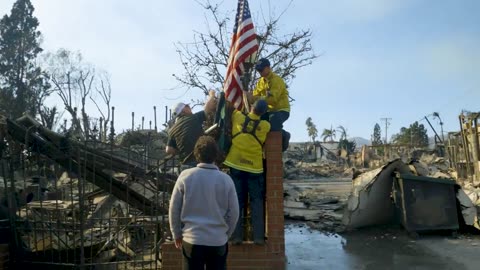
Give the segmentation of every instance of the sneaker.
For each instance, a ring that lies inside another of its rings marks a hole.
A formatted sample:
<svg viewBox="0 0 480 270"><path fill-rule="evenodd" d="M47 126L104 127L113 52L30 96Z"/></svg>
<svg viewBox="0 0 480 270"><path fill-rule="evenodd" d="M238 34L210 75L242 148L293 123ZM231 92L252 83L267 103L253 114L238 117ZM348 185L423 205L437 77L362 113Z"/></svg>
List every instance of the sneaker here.
<svg viewBox="0 0 480 270"><path fill-rule="evenodd" d="M282 152L284 152L288 149L290 137L291 136L289 132L285 131L283 131L282 134Z"/></svg>

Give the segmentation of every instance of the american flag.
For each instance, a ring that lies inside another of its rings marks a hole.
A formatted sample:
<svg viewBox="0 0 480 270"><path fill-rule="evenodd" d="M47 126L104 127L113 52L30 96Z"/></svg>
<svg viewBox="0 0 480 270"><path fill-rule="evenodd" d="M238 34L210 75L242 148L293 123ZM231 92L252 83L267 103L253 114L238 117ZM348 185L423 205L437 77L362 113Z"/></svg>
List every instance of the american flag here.
<svg viewBox="0 0 480 270"><path fill-rule="evenodd" d="M259 46L256 37L256 35L247 0L239 0L238 5L236 18L230 50L227 68L227 73L224 85L224 90L226 99L233 104L235 108L240 109L243 104L243 97L241 77L244 72L244 63L246 59L257 52Z"/></svg>

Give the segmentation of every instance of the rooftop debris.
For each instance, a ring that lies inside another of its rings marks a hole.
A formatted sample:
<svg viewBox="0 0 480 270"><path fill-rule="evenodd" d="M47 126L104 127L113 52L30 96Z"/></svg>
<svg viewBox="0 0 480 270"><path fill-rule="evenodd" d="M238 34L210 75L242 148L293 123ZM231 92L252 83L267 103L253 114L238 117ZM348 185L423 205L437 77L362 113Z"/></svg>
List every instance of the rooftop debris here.
<svg viewBox="0 0 480 270"><path fill-rule="evenodd" d="M342 181L325 181L321 182L305 181L291 181L284 183L284 211L285 217L291 219L309 221L310 226L317 229L331 232L344 230L341 222L344 206L346 199L345 193L349 188L350 184L345 179Z"/></svg>
<svg viewBox="0 0 480 270"><path fill-rule="evenodd" d="M403 173L407 173L408 169L402 161L398 159L388 163L382 167L362 174L353 180L352 192L348 199L347 206L343 219L343 224L349 229L357 228L372 225L380 225L392 222L394 211L391 195L393 181L392 174L396 169Z"/></svg>

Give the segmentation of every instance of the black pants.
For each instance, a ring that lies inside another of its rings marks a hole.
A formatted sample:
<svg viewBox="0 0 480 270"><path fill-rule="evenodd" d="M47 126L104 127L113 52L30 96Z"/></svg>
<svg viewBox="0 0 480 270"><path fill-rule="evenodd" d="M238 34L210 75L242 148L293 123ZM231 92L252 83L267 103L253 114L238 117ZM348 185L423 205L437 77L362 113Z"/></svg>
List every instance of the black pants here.
<svg viewBox="0 0 480 270"><path fill-rule="evenodd" d="M183 261L183 269L186 270L221 270L226 269L226 261L228 253L228 243L222 246L212 246L194 245L183 241L182 245Z"/></svg>
<svg viewBox="0 0 480 270"><path fill-rule="evenodd" d="M246 199L247 191L249 196L251 213L251 221L253 229L253 241L263 241L265 236L264 229L264 208L265 182L262 173L256 174L230 168L230 175L234 182L237 194L239 204L240 216L234 232L232 236L232 241L243 241L243 215L245 211Z"/></svg>

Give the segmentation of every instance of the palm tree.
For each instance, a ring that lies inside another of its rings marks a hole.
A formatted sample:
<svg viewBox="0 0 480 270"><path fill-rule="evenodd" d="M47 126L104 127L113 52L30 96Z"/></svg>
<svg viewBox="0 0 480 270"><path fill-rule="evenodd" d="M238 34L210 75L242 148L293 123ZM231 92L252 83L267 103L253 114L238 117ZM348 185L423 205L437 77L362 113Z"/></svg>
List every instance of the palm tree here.
<svg viewBox="0 0 480 270"><path fill-rule="evenodd" d="M440 116L438 112L434 112L433 115L434 118L438 118L441 129L442 142L443 140L444 142L443 122L440 117Z"/></svg>
<svg viewBox="0 0 480 270"><path fill-rule="evenodd" d="M330 142L333 142L335 137L336 137L336 131L332 127L329 129L324 129L321 136L323 140L325 143L328 138Z"/></svg>
<svg viewBox="0 0 480 270"><path fill-rule="evenodd" d="M324 143L325 142L326 142L327 139L330 138L331 134L331 130L329 129L324 129L321 135Z"/></svg>
<svg viewBox="0 0 480 270"><path fill-rule="evenodd" d="M337 131L340 132L340 140L347 140L347 129L341 125L337 127Z"/></svg>
<svg viewBox="0 0 480 270"><path fill-rule="evenodd" d="M308 117L306 121L307 128L308 134L309 137L312 138L312 142L315 143L315 139L318 135L318 131L315 124L313 122L311 118L312 117Z"/></svg>

